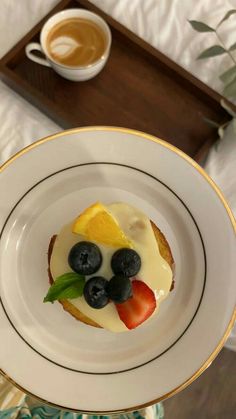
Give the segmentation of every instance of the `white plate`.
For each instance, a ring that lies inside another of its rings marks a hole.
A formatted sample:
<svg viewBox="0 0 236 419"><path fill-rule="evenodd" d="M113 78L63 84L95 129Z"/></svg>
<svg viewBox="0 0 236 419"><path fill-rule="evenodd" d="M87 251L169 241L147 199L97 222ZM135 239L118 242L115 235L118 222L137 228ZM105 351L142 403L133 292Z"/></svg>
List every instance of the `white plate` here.
<svg viewBox="0 0 236 419"><path fill-rule="evenodd" d="M221 348L229 333L235 318L236 285L235 280L236 264L235 221L223 197L210 179L196 163L169 144L140 132L118 128L95 127L67 131L44 139L20 152L1 168L0 185L1 206L0 221L1 238L0 243L0 328L1 332L0 365L2 372L23 390L43 400L66 409L94 413L134 410L174 394L191 382L208 366ZM47 251L50 238L67 222L96 200L108 203L120 200L133 204L144 211L162 229L170 244L176 264L176 287L161 307L160 313L137 329L124 334L116 334L84 325L62 310L59 304L44 304L43 300L48 288L47 261Z"/></svg>

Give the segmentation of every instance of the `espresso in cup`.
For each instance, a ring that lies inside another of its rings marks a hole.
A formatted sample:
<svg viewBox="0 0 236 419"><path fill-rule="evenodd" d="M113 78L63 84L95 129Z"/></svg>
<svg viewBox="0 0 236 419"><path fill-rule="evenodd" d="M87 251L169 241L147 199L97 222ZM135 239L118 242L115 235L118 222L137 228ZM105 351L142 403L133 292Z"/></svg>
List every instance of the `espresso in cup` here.
<svg viewBox="0 0 236 419"><path fill-rule="evenodd" d="M83 81L91 79L95 76L102 70L108 59L110 53L111 43L111 33L108 25L101 17L94 13L84 9L77 8L60 11L48 19L42 28L40 35L40 43L36 42L31 42L26 46L25 51L28 58L37 63L52 68L60 75L68 80L77 81ZM34 51L40 51L45 57L38 56Z"/></svg>
<svg viewBox="0 0 236 419"><path fill-rule="evenodd" d="M59 63L66 66L71 66L75 67L91 65L101 58L106 50L107 44L105 33L103 31L97 24L90 20L77 17L66 19L58 23L50 30L46 40L46 46L49 53L52 58Z"/></svg>

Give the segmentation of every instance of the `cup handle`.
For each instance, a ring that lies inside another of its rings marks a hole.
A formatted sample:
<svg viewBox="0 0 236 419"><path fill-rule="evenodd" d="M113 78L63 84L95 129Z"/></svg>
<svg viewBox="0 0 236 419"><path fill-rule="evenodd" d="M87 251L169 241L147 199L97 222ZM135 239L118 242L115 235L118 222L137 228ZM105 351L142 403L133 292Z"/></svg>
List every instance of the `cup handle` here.
<svg viewBox="0 0 236 419"><path fill-rule="evenodd" d="M32 51L36 50L41 52L43 55L44 53L40 44L38 43L33 42L28 44L25 49L26 54L29 59L39 64L49 67L51 67L50 63L45 59L43 58L41 58L35 55Z"/></svg>

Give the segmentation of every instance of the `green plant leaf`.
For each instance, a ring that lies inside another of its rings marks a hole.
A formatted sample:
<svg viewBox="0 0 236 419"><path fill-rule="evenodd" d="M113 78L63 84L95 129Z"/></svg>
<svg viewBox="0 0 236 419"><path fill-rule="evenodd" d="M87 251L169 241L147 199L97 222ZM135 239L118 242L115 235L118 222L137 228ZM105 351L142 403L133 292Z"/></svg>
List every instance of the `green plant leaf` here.
<svg viewBox="0 0 236 419"><path fill-rule="evenodd" d="M219 27L222 23L228 19L234 14L236 13L236 9L232 9L228 11L218 24L217 27Z"/></svg>
<svg viewBox="0 0 236 419"><path fill-rule="evenodd" d="M219 76L220 80L225 84L227 84L231 83L231 82L236 76L236 67L235 65L223 73Z"/></svg>
<svg viewBox="0 0 236 419"><path fill-rule="evenodd" d="M236 96L236 77L235 77L232 82L226 85L223 91L223 95L226 97L231 98L235 98Z"/></svg>
<svg viewBox="0 0 236 419"><path fill-rule="evenodd" d="M198 31L199 32L215 32L215 29L202 22L194 20L189 20L189 22L194 30Z"/></svg>
<svg viewBox="0 0 236 419"><path fill-rule="evenodd" d="M56 300L63 299L73 299L78 297L82 295L85 282L85 277L74 272L70 272L62 275L56 278L55 282L51 285L45 298L44 297L44 302L52 302Z"/></svg>
<svg viewBox="0 0 236 419"><path fill-rule="evenodd" d="M226 53L226 51L222 46L218 45L215 45L211 47L202 52L197 58L198 59L204 59L212 57Z"/></svg>
<svg viewBox="0 0 236 419"><path fill-rule="evenodd" d="M229 51L232 51L236 49L236 42L229 47Z"/></svg>

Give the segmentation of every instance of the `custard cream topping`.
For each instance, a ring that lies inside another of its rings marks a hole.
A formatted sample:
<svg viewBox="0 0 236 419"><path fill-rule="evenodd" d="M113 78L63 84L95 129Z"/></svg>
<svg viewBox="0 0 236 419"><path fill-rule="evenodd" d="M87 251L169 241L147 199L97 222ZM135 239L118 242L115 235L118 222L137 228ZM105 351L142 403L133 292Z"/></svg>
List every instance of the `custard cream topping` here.
<svg viewBox="0 0 236 419"><path fill-rule="evenodd" d="M166 298L170 290L172 279L172 272L170 267L160 254L159 249L149 218L139 210L127 204L119 202L107 206L109 211L117 221L119 225L127 237L132 241L134 248L140 256L142 264L139 272L136 278L145 282L154 292L157 299L157 309L162 300ZM50 264L50 268L53 279L65 273L72 271L68 263L68 255L71 248L75 243L84 240L84 236L72 233L72 222L64 227L57 236L52 252ZM120 332L128 330L124 323L119 318L115 305L111 302L105 307L101 309L94 309L88 305L83 296L69 301L84 314L106 329L115 332ZM96 243L99 247L103 257L103 261L101 267L93 276L102 276L109 280L113 275L110 264L112 256L117 249Z"/></svg>

